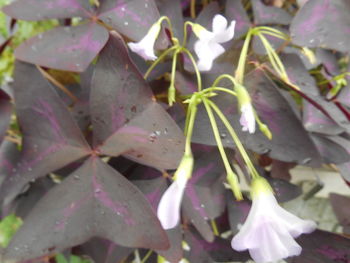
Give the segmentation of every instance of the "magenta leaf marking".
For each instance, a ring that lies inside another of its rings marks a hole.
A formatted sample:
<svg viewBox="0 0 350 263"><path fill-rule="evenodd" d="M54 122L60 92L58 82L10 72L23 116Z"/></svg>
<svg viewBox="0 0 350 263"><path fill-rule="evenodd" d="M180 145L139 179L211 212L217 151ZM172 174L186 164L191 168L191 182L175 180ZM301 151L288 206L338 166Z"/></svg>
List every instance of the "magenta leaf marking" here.
<svg viewBox="0 0 350 263"><path fill-rule="evenodd" d="M37 102L38 106L37 107L33 107L34 111L43 116L50 122L52 130L53 130L55 138L56 141L61 144L67 144L65 137L63 136L61 132L61 128L55 115L50 105L42 99L39 98Z"/></svg>
<svg viewBox="0 0 350 263"><path fill-rule="evenodd" d="M127 208L121 204L112 200L109 196L108 193L103 190L103 186L97 180L95 174L92 178L93 182L94 193L94 197L98 200L105 206L109 208L115 213L120 216L122 216L125 223L130 226L135 225L135 221L132 218Z"/></svg>
<svg viewBox="0 0 350 263"><path fill-rule="evenodd" d="M209 218L204 208L204 206L200 201L195 189L195 184L200 178L206 174L214 167L214 163L209 163L208 165L197 169L188 183L185 190L187 195L189 196L192 204L195 210L197 210L204 219L205 219Z"/></svg>

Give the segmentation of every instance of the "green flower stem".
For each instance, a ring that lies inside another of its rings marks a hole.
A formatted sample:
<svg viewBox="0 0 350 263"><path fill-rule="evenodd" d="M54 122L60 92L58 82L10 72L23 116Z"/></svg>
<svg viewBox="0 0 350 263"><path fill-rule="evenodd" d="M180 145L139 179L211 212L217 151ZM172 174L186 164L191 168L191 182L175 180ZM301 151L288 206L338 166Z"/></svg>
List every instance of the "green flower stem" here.
<svg viewBox="0 0 350 263"><path fill-rule="evenodd" d="M163 59L172 51L179 48L178 46L173 46L171 47L162 53L152 64L148 69L146 73L144 75L144 79L146 79L150 76L149 75L155 67L156 66L159 64L162 59Z"/></svg>
<svg viewBox="0 0 350 263"><path fill-rule="evenodd" d="M242 194L238 185L238 181L237 176L233 171L227 156L220 136L219 131L214 115L210 106L210 102L207 98L203 97L202 100L205 107L211 124L218 148L224 164L227 174L232 176L233 175L235 179L236 179L232 188L232 189L237 200L242 200L243 198Z"/></svg>
<svg viewBox="0 0 350 263"><path fill-rule="evenodd" d="M219 236L220 234L218 230L217 224L216 224L215 220L211 220L210 222L211 222L212 229L215 236Z"/></svg>
<svg viewBox="0 0 350 263"><path fill-rule="evenodd" d="M289 79L284 67L284 66L279 57L272 47L268 40L266 39L264 35L259 32L257 34L258 36L261 40L268 54L270 61L272 65L276 71L282 78L282 79L288 83L289 83Z"/></svg>
<svg viewBox="0 0 350 263"><path fill-rule="evenodd" d="M184 24L184 36L182 46L185 47L187 42L188 35L187 31L187 27L190 26L192 27L193 25L193 23L189 21L186 21Z"/></svg>
<svg viewBox="0 0 350 263"><path fill-rule="evenodd" d="M173 56L172 66L171 79L170 86L168 92L168 102L171 107L175 101L175 92L176 94L175 85L176 67L177 61L177 57L180 50L176 50Z"/></svg>
<svg viewBox="0 0 350 263"><path fill-rule="evenodd" d="M194 94L190 101L190 102L188 110L188 114L186 120L185 132L184 132L186 137L185 148L185 155L188 154L192 155L191 146L191 140L193 132L194 125L195 119L197 113L198 95L196 94Z"/></svg>
<svg viewBox="0 0 350 263"><path fill-rule="evenodd" d="M243 84L244 78L245 66L247 58L249 46L252 36L255 30L252 27L248 32L241 52L238 64L235 75L237 82Z"/></svg>
<svg viewBox="0 0 350 263"><path fill-rule="evenodd" d="M151 250L149 250L142 260L141 263L145 263L149 258L152 254L154 252Z"/></svg>
<svg viewBox="0 0 350 263"><path fill-rule="evenodd" d="M159 18L158 23L163 23L161 22L166 21L168 23L170 31L171 37L172 39L173 37L173 29L171 21L167 16L163 16Z"/></svg>
<svg viewBox="0 0 350 263"><path fill-rule="evenodd" d="M214 91L220 91L225 92L231 94L229 95L237 96L237 93L236 92L231 90L224 87L220 87L214 86L209 88L208 88L204 90L203 89L203 93L210 93Z"/></svg>
<svg viewBox="0 0 350 263"><path fill-rule="evenodd" d="M282 76L282 72L278 66L276 60L275 62L275 58L272 53L270 44L267 40L262 34L258 33L257 35L261 40L267 52L267 54L272 65L272 66L275 70L279 76Z"/></svg>
<svg viewBox="0 0 350 263"><path fill-rule="evenodd" d="M218 78L214 79L216 80L214 81L212 86L215 87L217 86L220 81L224 79L229 79L232 83L234 87L236 85L240 83L232 76L228 74L224 74L220 75Z"/></svg>
<svg viewBox="0 0 350 263"><path fill-rule="evenodd" d="M186 53L190 59L192 63L196 73L197 79L198 91L201 91L202 89L202 84L201 75L198 68L195 60L193 56L189 50L185 48L182 48L182 51Z"/></svg>
<svg viewBox="0 0 350 263"><path fill-rule="evenodd" d="M216 104L209 100L206 100L206 102L215 112L221 120L230 134L242 156L253 178L258 177L259 177L259 175L251 161L236 133L227 119L221 111L216 105Z"/></svg>
<svg viewBox="0 0 350 263"><path fill-rule="evenodd" d="M290 40L283 35L277 34L276 33L262 30L261 30L259 32L265 35L270 35L280 39L282 39L286 41Z"/></svg>
<svg viewBox="0 0 350 263"><path fill-rule="evenodd" d="M289 40L290 38L289 36L281 31L274 28L264 26L263 26L256 27L257 30L262 33L264 32L269 33L273 33L280 36L282 38L286 40Z"/></svg>

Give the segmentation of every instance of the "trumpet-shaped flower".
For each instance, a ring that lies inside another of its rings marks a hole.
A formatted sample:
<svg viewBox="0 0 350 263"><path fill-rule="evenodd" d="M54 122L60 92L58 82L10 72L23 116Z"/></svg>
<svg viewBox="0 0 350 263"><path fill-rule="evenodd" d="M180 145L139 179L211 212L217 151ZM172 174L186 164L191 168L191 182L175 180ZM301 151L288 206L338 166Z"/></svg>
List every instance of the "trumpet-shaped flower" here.
<svg viewBox="0 0 350 263"><path fill-rule="evenodd" d="M316 224L312 221L308 220L303 220L290 213L279 206L267 181L263 178L258 178L253 180L252 189L252 206L247 219L237 235L233 237L231 244L233 249L238 251L249 250L251 256L257 263L274 262L278 260L292 256L296 256L300 254L302 249L294 239L303 233L310 233L316 228Z"/></svg>
<svg viewBox="0 0 350 263"><path fill-rule="evenodd" d="M195 43L194 48L198 58L197 66L200 71L207 71L211 69L214 58L215 59L222 54L226 50L219 43L224 43L232 39L234 35L235 21L231 21L231 23L228 27L226 18L221 15L216 15L213 19L212 28L212 32L206 29L198 24L194 24L193 29L194 32L199 39Z"/></svg>
<svg viewBox="0 0 350 263"><path fill-rule="evenodd" d="M157 213L159 219L164 229L170 229L176 227L179 221L180 217L180 209L183 196L186 185L188 180L191 176L193 167L193 157L185 155L182 160L174 176L174 181L168 189L164 193L162 197L158 206Z"/></svg>
<svg viewBox="0 0 350 263"><path fill-rule="evenodd" d="M161 23L160 25L159 21L152 25L152 26L148 32L139 42L135 43L128 43L129 48L134 52L141 56L142 57L146 60L154 60L158 57L154 54L154 45L157 38L159 34L161 27Z"/></svg>

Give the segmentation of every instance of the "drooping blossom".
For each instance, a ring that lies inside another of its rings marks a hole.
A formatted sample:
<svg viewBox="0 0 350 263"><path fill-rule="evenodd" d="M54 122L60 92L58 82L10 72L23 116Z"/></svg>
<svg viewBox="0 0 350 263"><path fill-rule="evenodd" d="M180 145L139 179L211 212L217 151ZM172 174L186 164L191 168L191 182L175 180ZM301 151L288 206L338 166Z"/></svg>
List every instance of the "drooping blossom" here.
<svg viewBox="0 0 350 263"><path fill-rule="evenodd" d="M251 134L255 132L256 128L256 123L253 106L252 105L250 96L246 89L243 86L236 84L235 89L240 108L241 113L240 122L243 131L247 131Z"/></svg>
<svg viewBox="0 0 350 263"><path fill-rule="evenodd" d="M187 182L191 176L193 167L193 157L185 154L177 170L174 175L174 181L170 186L164 193L162 197L158 206L157 213L159 219L164 229L170 229L176 227L176 226L180 220L180 212L181 204L183 196Z"/></svg>
<svg viewBox="0 0 350 263"><path fill-rule="evenodd" d="M246 104L242 105L240 109L241 111L240 123L243 131L247 131L251 134L255 133L256 125L255 119L254 112L252 105L249 103L250 104Z"/></svg>
<svg viewBox="0 0 350 263"><path fill-rule="evenodd" d="M133 43L134 42L128 43L129 48L134 52L141 56L142 57L146 60L154 60L158 57L154 54L154 45L157 38L161 29L161 25L158 20L155 24L154 23L148 32L139 42Z"/></svg>
<svg viewBox="0 0 350 263"><path fill-rule="evenodd" d="M229 27L226 18L218 14L213 19L212 27L212 31L209 31L203 27L198 24L193 24L193 30L196 35L199 39L195 43L194 47L196 54L198 58L197 66L200 71L208 71L211 69L214 58L215 59L219 56L224 53L225 49L220 44L228 41L232 39L234 35L235 21L231 21Z"/></svg>
<svg viewBox="0 0 350 263"><path fill-rule="evenodd" d="M231 242L232 248L238 251L249 250L250 255L256 263L261 263L274 262L284 258L300 255L302 249L294 239L304 233L309 233L316 229L316 225L313 221L301 219L279 206L268 183L263 177L253 179L252 186L252 206L245 222L241 228L238 234L234 236Z"/></svg>

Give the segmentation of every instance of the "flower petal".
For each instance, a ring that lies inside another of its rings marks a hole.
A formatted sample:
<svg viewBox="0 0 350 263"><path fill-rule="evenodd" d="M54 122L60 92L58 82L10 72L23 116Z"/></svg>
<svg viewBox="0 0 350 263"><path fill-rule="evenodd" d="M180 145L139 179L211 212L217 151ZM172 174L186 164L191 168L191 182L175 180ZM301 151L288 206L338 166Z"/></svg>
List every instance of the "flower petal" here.
<svg viewBox="0 0 350 263"><path fill-rule="evenodd" d="M251 256L256 263L275 262L283 258L286 258L291 256L295 256L300 254L302 249L288 233L279 227L275 224L269 224L269 223L263 226L259 223L259 227L256 227L255 235L255 239L259 242L258 246L249 250Z"/></svg>
<svg viewBox="0 0 350 263"><path fill-rule="evenodd" d="M195 42L194 48L196 53L199 60L197 64L199 70L202 71L208 71L211 69L213 61L226 50L219 44L199 40Z"/></svg>
<svg viewBox="0 0 350 263"><path fill-rule="evenodd" d="M215 38L214 38L216 42L220 43L224 43L231 40L233 38L234 34L235 27L236 21L233 20L228 28L221 32L217 33L216 32Z"/></svg>
<svg viewBox="0 0 350 263"><path fill-rule="evenodd" d="M134 52L141 56L142 57L146 60L154 60L158 57L154 54L154 45L160 31L161 27L158 22L152 26L148 32L139 42L135 43L128 43L129 48Z"/></svg>
<svg viewBox="0 0 350 263"><path fill-rule="evenodd" d="M184 191L186 185L187 179L185 183L181 179L173 182L169 188L165 191L162 197L158 206L157 213L159 219L164 229L169 229L173 228L178 224L180 216L180 209Z"/></svg>
<svg viewBox="0 0 350 263"><path fill-rule="evenodd" d="M244 104L243 106L242 104L241 111L242 113L240 119L240 123L242 126L242 130L245 131L249 131L250 134L254 133L256 129L256 125L254 113L253 109L251 104Z"/></svg>
<svg viewBox="0 0 350 263"><path fill-rule="evenodd" d="M219 14L218 14L214 16L212 25L213 31L215 34L224 32L226 30L227 24L227 19L223 16Z"/></svg>

